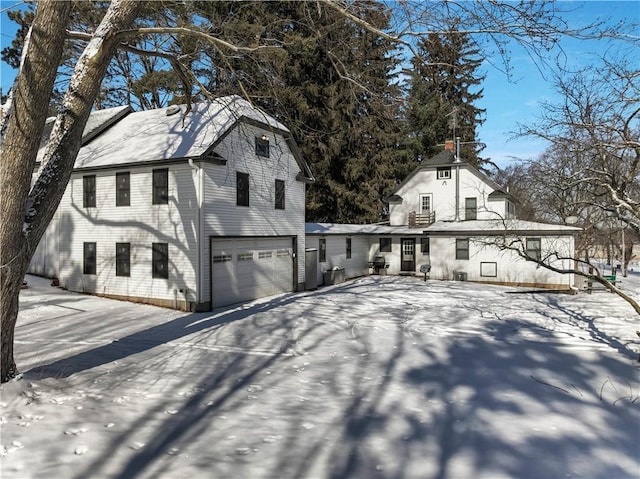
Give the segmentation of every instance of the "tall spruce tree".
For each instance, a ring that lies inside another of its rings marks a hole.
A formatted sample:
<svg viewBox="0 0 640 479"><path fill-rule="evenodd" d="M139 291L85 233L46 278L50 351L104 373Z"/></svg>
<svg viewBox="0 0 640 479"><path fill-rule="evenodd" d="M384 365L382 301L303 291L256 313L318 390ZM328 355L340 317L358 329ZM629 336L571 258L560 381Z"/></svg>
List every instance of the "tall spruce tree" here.
<svg viewBox="0 0 640 479"><path fill-rule="evenodd" d="M479 71L482 61L479 56L479 50L468 36L459 32L455 28L444 34L430 34L420 40L418 44L419 57L412 58L413 69L410 73L410 89L408 99L408 122L412 137L413 153L417 158L428 158L441 150L444 142L459 136L462 144L461 153L462 158L481 168L483 161L478 155L484 146L477 142L477 127L483 123L484 110L477 107L475 103L483 96L483 91L479 86L485 78Z"/></svg>
<svg viewBox="0 0 640 479"><path fill-rule="evenodd" d="M393 54L394 45L339 15L335 10L307 2L292 1L261 4L234 2L228 5L217 3L219 16L224 8L233 21L223 24L237 36L237 41L247 41L257 37L283 45L281 53L257 53L261 58L249 55L219 62L214 59L216 91L221 94L246 94L269 113L277 117L291 129L316 178L316 183L309 188L307 198L307 221L376 222L384 219L384 194L408 173L409 156L403 148L405 141L400 120L400 93L395 73L398 63ZM359 2L363 9L358 12L368 22L380 28L388 26L388 10L380 2Z"/></svg>

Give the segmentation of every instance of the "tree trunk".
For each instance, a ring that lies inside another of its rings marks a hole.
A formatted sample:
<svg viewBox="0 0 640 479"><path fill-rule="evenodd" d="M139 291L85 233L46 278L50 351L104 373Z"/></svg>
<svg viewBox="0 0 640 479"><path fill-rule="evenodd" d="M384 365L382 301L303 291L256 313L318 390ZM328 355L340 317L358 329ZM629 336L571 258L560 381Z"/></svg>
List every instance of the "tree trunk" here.
<svg viewBox="0 0 640 479"><path fill-rule="evenodd" d="M2 317L2 367L1 381L5 382L15 376L17 372L13 356L13 342L17 313L20 286L32 255L56 210L68 183L81 144L83 131L107 68L119 44L117 33L132 24L142 3L134 0L113 0L100 24L76 65L62 105L62 112L57 119L50 137L40 173L28 196L30 178L35 162L40 135L34 136L36 145L29 151L17 151L13 147L3 154L3 173L1 197L5 216L11 219L11 234L2 233L0 244L2 251L2 300L0 313ZM10 116L4 147L8 146L17 134L31 125L34 117L27 114L21 122L17 115ZM11 182L8 172L19 171L22 182L17 186L21 201L9 200L3 186ZM24 96L25 111L34 115L39 111L46 111L46 103ZM21 70L20 75L25 83L29 84L29 70ZM58 16L47 10L46 21L54 21ZM50 2L55 5L66 5L71 2ZM54 38L48 38L47 47L52 46ZM43 3L52 8L48 2L40 2L37 8ZM16 97L21 95L22 90L18 88ZM26 56L33 55L30 49ZM50 96L52 83L48 90Z"/></svg>
<svg viewBox="0 0 640 479"><path fill-rule="evenodd" d="M14 332L18 311L18 300L20 288L32 254L35 247L28 242L23 230L26 203L39 145L46 118L50 98L64 44L65 33L70 11L70 2L59 2L48 0L38 3L34 20L25 45L20 71L11 93L9 110L3 119L1 144L2 158L0 173L0 197L2 205L2 221L0 225L0 257L1 261L0 280L1 345L0 360L1 364L0 381L5 382L17 374L13 353Z"/></svg>

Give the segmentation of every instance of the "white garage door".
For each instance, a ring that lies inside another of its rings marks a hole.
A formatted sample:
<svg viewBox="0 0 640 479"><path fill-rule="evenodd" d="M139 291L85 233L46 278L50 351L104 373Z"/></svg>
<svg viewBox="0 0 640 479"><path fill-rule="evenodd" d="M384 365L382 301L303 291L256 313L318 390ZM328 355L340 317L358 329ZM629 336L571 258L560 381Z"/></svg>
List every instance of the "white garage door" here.
<svg viewBox="0 0 640 479"><path fill-rule="evenodd" d="M293 274L294 270L293 241L291 237L280 237L276 238L236 238L212 239L211 251L212 267L212 299L214 307L232 304L285 292L293 291Z"/></svg>

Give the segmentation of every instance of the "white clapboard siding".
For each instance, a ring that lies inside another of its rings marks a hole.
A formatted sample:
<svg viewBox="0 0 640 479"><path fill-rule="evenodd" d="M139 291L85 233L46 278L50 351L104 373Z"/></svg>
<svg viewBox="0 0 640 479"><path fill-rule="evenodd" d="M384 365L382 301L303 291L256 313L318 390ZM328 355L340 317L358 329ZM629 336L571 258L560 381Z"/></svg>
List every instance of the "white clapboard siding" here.
<svg viewBox="0 0 640 479"><path fill-rule="evenodd" d="M203 238L246 237L295 237L297 241L297 284L304 283L304 258L305 242L304 225L305 203L305 184L295 179L301 170L282 136L240 122L216 148L215 152L227 161L224 165L203 163L203 198L202 221ZM209 242L201 242L203 301L210 301L211 277ZM250 174L250 207L236 206L236 171ZM254 146L255 136L268 135L270 146L270 158L256 156ZM285 210L275 210L275 179L285 180Z"/></svg>
<svg viewBox="0 0 640 479"><path fill-rule="evenodd" d="M457 166L451 166L451 178L444 180L438 180L436 176L436 167L426 167L418 171L412 176L397 190L396 194L402 197L402 203L390 203L390 225L406 225L408 220L408 214L412 211L420 212L420 199L422 195L428 194L432 195L432 209L436 215L436 220L443 221L455 220L456 216L456 177L459 173L459 188L458 219L465 220L465 198L476 198L477 210L477 220L494 219L505 216L505 201L490 201L488 197L494 190L493 186L480 175L464 163Z"/></svg>
<svg viewBox="0 0 640 479"><path fill-rule="evenodd" d="M60 207L60 280L62 285L70 290L130 297L163 299L195 301L197 250L197 202L194 172L186 163L157 166L169 168L169 203L165 205L152 205L152 167L147 166L116 170L101 170L94 172L74 172ZM151 263L153 242L168 243L169 253L169 279L152 278ZM131 243L131 277L115 277L115 250L117 242ZM130 171L130 206L115 207L116 189L115 174L121 171ZM83 275L83 242L96 242L97 256L97 275ZM85 174L96 174L96 208L82 208L83 178Z"/></svg>
<svg viewBox="0 0 640 479"><path fill-rule="evenodd" d="M563 275L538 266L533 262L522 259L516 253L509 251L500 251L496 246L485 244L488 238L470 238L469 255L469 260L456 260L456 237L431 237L431 279L450 280L454 279L454 272L465 272L468 280L474 281L519 284L542 284L550 286L554 285L567 287L573 285L573 274ZM573 248L573 239L570 235L560 237L542 237L542 254L552 251L565 252L569 255ZM556 261L553 265L568 269L572 268L572 263L568 260L563 261ZM495 264L495 276L489 276L492 271L491 264Z"/></svg>

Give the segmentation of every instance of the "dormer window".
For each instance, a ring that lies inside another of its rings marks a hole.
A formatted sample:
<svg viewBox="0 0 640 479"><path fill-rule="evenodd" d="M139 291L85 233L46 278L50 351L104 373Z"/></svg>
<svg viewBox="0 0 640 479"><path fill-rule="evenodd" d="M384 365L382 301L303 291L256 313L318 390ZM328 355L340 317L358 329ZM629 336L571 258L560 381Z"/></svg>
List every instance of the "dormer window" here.
<svg viewBox="0 0 640 479"><path fill-rule="evenodd" d="M446 180L451 179L451 167L440 167L438 168L437 169L437 179L440 180Z"/></svg>
<svg viewBox="0 0 640 479"><path fill-rule="evenodd" d="M255 149L256 155L260 157L269 158L270 154L269 149L269 139L265 134L260 137L255 137Z"/></svg>

